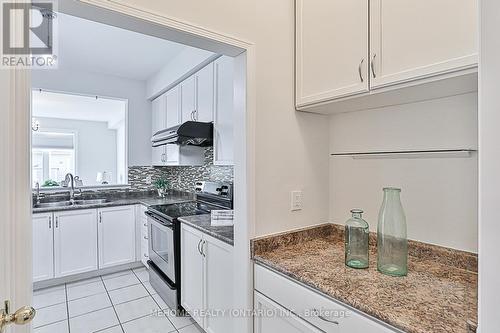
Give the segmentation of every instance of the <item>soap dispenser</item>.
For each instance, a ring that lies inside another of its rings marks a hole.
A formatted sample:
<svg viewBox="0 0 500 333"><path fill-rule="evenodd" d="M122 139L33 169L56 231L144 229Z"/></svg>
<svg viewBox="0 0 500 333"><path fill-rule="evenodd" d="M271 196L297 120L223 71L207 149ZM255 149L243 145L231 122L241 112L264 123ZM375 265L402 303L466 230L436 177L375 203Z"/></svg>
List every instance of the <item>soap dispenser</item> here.
<svg viewBox="0 0 500 333"><path fill-rule="evenodd" d="M369 268L369 224L362 218L363 210L356 209L351 210L352 217L345 223L345 264L350 267L358 269Z"/></svg>

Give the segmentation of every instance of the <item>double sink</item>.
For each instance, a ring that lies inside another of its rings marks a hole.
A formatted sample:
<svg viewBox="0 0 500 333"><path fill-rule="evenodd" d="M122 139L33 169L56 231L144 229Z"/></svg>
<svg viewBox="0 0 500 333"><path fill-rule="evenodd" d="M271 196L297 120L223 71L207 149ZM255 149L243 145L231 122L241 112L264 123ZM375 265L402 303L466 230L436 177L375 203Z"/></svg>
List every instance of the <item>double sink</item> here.
<svg viewBox="0 0 500 333"><path fill-rule="evenodd" d="M109 200L107 199L83 199L85 200L64 201L46 202L42 203L38 203L33 206L35 208L50 208L63 207L81 205L90 205L101 204L109 202Z"/></svg>

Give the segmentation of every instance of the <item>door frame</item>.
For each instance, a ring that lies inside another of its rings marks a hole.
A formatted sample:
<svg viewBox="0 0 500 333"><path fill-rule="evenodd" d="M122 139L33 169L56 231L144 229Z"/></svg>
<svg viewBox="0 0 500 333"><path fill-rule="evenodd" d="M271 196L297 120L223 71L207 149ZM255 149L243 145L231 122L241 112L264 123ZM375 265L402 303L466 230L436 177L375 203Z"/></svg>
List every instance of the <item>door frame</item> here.
<svg viewBox="0 0 500 333"><path fill-rule="evenodd" d="M235 57L235 132L240 134L234 138L235 150L234 181L235 185L234 198L235 211L234 252L234 293L235 309L253 309L253 271L250 256L250 239L254 237L255 158L256 70L255 47L253 43L195 26L166 16L110 1L88 0L59 0L58 11L80 17L148 34L219 53ZM32 294L32 233L31 219L32 205L30 179L31 116L30 112L31 92L31 74L29 70L11 69L0 71L0 92L1 114L6 121L0 122L0 144L2 156L9 156L0 162L0 179L9 191L1 191L0 203L4 217L0 234L0 267L7 269L0 271L0 298L11 299L13 308L31 304ZM239 332L253 332L253 319L250 315L237 318ZM18 333L31 331L29 326L17 326L12 330Z"/></svg>

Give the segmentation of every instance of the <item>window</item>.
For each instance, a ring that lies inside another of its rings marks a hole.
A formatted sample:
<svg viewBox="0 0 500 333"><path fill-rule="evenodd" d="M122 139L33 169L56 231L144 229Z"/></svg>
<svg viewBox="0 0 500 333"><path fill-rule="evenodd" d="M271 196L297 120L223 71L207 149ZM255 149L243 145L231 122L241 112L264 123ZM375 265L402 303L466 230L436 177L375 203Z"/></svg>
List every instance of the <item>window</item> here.
<svg viewBox="0 0 500 333"><path fill-rule="evenodd" d="M42 186L50 181L60 183L64 178L67 173L75 174L75 135L74 133L54 132L37 132L33 134L32 151L32 181L34 186L38 183ZM53 186L56 184L52 182Z"/></svg>
<svg viewBox="0 0 500 333"><path fill-rule="evenodd" d="M68 93L52 92L37 89L32 91L32 110L33 122L39 126L32 126L32 175L33 183L39 182L42 186L48 179L53 181L54 185L61 182L66 174L70 172L79 179L78 186L83 187L91 186L127 184L128 178L127 145L128 136L127 117L127 100Z"/></svg>

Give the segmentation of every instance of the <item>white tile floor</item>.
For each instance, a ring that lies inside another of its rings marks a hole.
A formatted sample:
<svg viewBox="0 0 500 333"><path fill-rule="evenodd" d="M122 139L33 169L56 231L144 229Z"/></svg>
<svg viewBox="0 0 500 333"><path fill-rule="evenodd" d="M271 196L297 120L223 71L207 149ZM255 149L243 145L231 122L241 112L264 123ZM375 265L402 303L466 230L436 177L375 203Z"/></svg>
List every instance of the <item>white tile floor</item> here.
<svg viewBox="0 0 500 333"><path fill-rule="evenodd" d="M190 317L176 317L172 311L159 296L149 283L149 276L146 268L139 268L63 285L35 291L34 296L34 303L37 313L33 323L34 333L166 333L170 332L191 333L203 333ZM164 310L163 315L154 315L154 311Z"/></svg>

